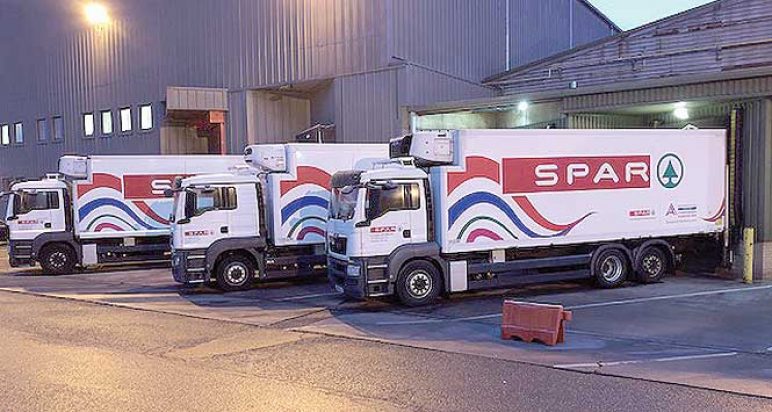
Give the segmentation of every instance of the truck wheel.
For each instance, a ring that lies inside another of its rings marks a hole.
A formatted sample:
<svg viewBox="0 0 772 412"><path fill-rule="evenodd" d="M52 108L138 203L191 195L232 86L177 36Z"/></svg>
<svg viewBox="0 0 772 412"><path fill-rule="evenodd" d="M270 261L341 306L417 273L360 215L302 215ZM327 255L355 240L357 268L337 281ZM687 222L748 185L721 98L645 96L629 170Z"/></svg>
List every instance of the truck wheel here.
<svg viewBox="0 0 772 412"><path fill-rule="evenodd" d="M251 261L240 255L232 255L223 259L218 266L216 273L217 284L219 288L225 291L231 291L246 290L251 286L254 276L254 272Z"/></svg>
<svg viewBox="0 0 772 412"><path fill-rule="evenodd" d="M56 275L70 274L74 272L76 263L76 256L70 247L59 244L45 246L39 255L38 260L45 273Z"/></svg>
<svg viewBox="0 0 772 412"><path fill-rule="evenodd" d="M619 286L625 282L629 271L628 258L626 254L621 249L615 248L609 248L601 251L594 260L594 264L592 268L593 275L598 285L602 288L613 288Z"/></svg>
<svg viewBox="0 0 772 412"><path fill-rule="evenodd" d="M439 295L441 291L441 278L435 266L427 261L418 260L410 262L403 267L398 277L396 285L396 292L401 302L406 305L413 307L425 305L433 302Z"/></svg>
<svg viewBox="0 0 772 412"><path fill-rule="evenodd" d="M668 272L668 259L665 253L660 247L652 246L646 246L640 253L638 257L638 266L637 280L642 283L650 283L659 281Z"/></svg>

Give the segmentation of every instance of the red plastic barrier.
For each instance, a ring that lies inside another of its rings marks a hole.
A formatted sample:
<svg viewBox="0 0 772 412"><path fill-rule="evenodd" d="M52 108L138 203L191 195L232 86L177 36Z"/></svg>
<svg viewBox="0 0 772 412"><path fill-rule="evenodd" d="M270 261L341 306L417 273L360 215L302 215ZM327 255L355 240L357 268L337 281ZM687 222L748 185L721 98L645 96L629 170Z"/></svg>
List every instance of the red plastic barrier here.
<svg viewBox="0 0 772 412"><path fill-rule="evenodd" d="M551 305L521 302L506 299L504 303L501 330L503 339L518 338L526 342L539 341L547 345L552 346L564 342L564 322L572 320L572 313L563 309L562 305Z"/></svg>

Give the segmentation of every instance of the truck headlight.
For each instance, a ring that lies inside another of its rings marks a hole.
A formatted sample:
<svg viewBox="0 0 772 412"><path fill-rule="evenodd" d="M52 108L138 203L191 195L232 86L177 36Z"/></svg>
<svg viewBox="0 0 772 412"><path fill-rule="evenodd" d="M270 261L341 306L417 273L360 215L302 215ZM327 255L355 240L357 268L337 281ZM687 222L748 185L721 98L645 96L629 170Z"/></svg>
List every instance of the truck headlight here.
<svg viewBox="0 0 772 412"><path fill-rule="evenodd" d="M181 262L181 255L177 254L173 257L172 261L172 265L175 266L179 266Z"/></svg>
<svg viewBox="0 0 772 412"><path fill-rule="evenodd" d="M353 264L349 264L347 267L347 276L350 277L359 277L361 272L361 267L358 265Z"/></svg>

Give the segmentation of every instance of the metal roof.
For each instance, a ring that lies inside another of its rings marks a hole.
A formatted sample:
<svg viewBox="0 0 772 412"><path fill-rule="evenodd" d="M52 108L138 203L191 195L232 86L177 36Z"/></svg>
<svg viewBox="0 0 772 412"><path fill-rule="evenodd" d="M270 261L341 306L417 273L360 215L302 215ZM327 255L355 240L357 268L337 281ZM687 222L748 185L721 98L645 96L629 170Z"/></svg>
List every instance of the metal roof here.
<svg viewBox="0 0 772 412"><path fill-rule="evenodd" d="M765 0L718 0L625 32L534 62L486 79L485 84L499 87L507 94L561 90L568 93L581 93L584 88L639 81L652 81L684 76L754 72L772 73L772 2Z"/></svg>

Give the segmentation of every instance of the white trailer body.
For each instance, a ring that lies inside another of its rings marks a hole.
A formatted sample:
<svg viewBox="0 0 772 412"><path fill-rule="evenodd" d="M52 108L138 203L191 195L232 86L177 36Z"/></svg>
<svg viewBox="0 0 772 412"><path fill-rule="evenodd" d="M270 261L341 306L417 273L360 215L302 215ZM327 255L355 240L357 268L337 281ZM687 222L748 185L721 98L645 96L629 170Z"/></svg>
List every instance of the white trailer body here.
<svg viewBox="0 0 772 412"><path fill-rule="evenodd" d="M357 168L371 168L374 163L388 161L388 144L283 144L278 145L255 145L245 148L245 160L252 170L242 170L234 174L204 175L183 180L177 189L175 212L177 218L173 226L173 276L176 281L185 284L216 282L224 291L250 288L254 279L264 280L273 277L285 277L311 274L324 266L326 260L325 247L331 177L336 171ZM199 199L215 194L214 205L206 204L204 209L198 207ZM231 193L228 205L219 203L220 192Z"/></svg>
<svg viewBox="0 0 772 412"><path fill-rule="evenodd" d="M723 232L725 220L725 132L720 130L540 130L529 131L488 130L464 130L453 133L454 165L434 167L431 171L432 186L438 220L437 234L443 253L459 253L487 250L598 242L625 239L650 238Z"/></svg>
<svg viewBox="0 0 772 412"><path fill-rule="evenodd" d="M717 240L726 229L726 139L724 130L469 130L424 132L391 141L392 165L333 175L333 201L328 229L328 276L335 287L356 298L396 294L408 305L428 303L441 293L545 281L593 278L603 287L615 287L630 279L646 283L658 280L676 264L676 247L683 243Z"/></svg>
<svg viewBox="0 0 772 412"><path fill-rule="evenodd" d="M175 179L210 173L223 173L245 163L242 156L192 156L98 156L82 157L66 156L60 159L59 172L72 181L72 199L76 225L76 236L86 240L110 237L126 238L131 237L170 236L169 217L172 213L173 199L165 195L165 190L171 189Z"/></svg>
<svg viewBox="0 0 772 412"><path fill-rule="evenodd" d="M275 246L324 245L330 195L331 176L337 171L372 167L373 163L385 161L388 157L388 146L384 144L363 144L359 145L343 144L286 144L286 173L269 173L266 177L265 194L267 201L266 215L269 234Z"/></svg>
<svg viewBox="0 0 772 412"><path fill-rule="evenodd" d="M9 223L10 240L9 255L11 266L18 267L39 263L47 273L71 273L78 264L83 267L104 263L117 263L168 259L170 230L169 219L173 200L164 196L164 191L171 188L174 180L200 173L224 172L244 163L242 156L63 156L59 161L59 173L40 180L19 182L12 185L6 219Z"/></svg>

